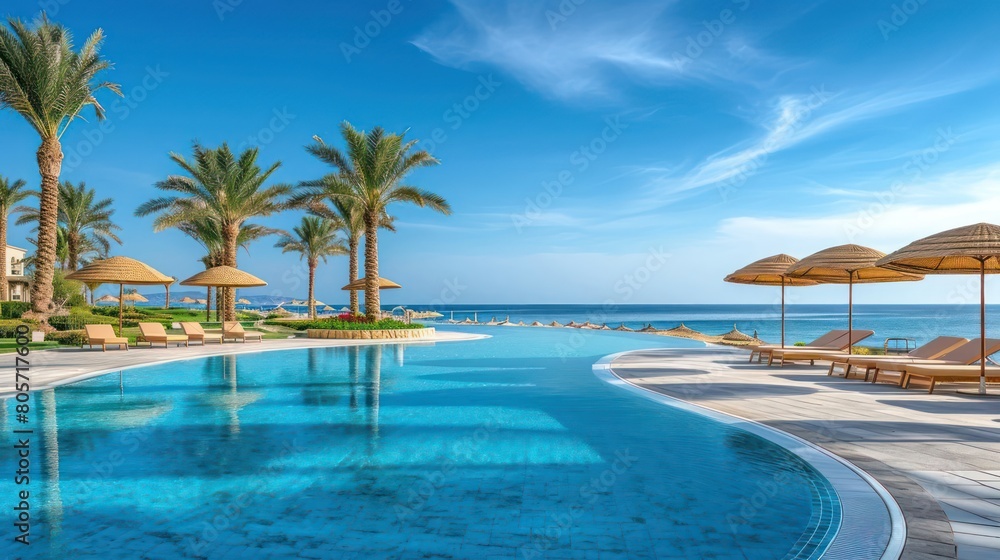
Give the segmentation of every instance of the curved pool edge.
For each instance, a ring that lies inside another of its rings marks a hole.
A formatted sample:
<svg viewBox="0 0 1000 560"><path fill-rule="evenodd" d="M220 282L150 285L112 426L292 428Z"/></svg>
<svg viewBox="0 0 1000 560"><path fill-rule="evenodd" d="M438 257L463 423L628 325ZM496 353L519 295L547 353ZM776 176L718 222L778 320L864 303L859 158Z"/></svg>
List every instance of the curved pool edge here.
<svg viewBox="0 0 1000 560"><path fill-rule="evenodd" d="M759 436L793 453L814 468L834 487L841 504L842 516L839 529L823 553L823 558L831 560L856 560L860 558L878 558L882 560L896 560L901 557L906 539L906 526L902 510L888 490L872 476L853 463L807 440L759 422L679 399L635 384L619 376L612 368L614 359L641 350L615 353L603 357L592 365L594 375L609 384L662 404L697 414ZM872 525L872 515L878 515L880 510L888 518L889 534L885 543L879 543L877 547L866 539L857 537L856 530Z"/></svg>
<svg viewBox="0 0 1000 560"><path fill-rule="evenodd" d="M491 338L492 335L438 331L435 337L418 339L310 339L306 338L284 339L268 339L260 344L242 344L232 343L209 346L199 346L164 348L133 348L127 351L116 351L101 352L71 348L57 348L34 354L43 356L42 361L33 363L32 368L36 372L52 365L44 362L53 356L74 356L86 357L82 364L63 365L53 367L83 367L83 371L72 373L56 379L31 385L31 393L40 392L127 370L171 363L202 359L211 357L321 348L337 348L355 346L388 345L419 345L440 343L463 342ZM118 356L131 358L137 354L144 355L148 352L159 353L166 352L172 355L145 361L107 366L105 362L86 361L94 357L113 358ZM17 392L5 389L0 391L0 399L12 398Z"/></svg>

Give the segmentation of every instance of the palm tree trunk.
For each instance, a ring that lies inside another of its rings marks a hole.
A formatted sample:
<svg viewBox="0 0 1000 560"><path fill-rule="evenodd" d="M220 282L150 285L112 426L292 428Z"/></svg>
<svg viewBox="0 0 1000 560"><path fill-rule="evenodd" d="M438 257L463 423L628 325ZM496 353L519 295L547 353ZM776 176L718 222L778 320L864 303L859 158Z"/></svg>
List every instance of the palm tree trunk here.
<svg viewBox="0 0 1000 560"><path fill-rule="evenodd" d="M212 287L207 287L206 308L206 322L211 322L211 309L212 291Z"/></svg>
<svg viewBox="0 0 1000 560"><path fill-rule="evenodd" d="M69 271L76 271L78 267L79 254L78 241L76 238L75 234L69 233L66 237L67 257L67 261L66 265Z"/></svg>
<svg viewBox="0 0 1000 560"><path fill-rule="evenodd" d="M7 216L0 216L0 266L2 266L3 276L0 280L0 301L9 301L9 288L7 280L7 274L10 268L7 258L6 246L7 244Z"/></svg>
<svg viewBox="0 0 1000 560"><path fill-rule="evenodd" d="M377 320L380 312L380 297L378 285L378 248L377 233L380 215L376 212L365 215L365 277L366 281L365 290L365 305L367 318L372 321Z"/></svg>
<svg viewBox="0 0 1000 560"><path fill-rule="evenodd" d="M318 263L317 259L309 259L308 298L309 313L311 319L316 319L315 300L314 296L315 274Z"/></svg>
<svg viewBox="0 0 1000 560"><path fill-rule="evenodd" d="M48 314L53 294L53 282L56 251L58 203L58 184L63 156L60 143L56 138L44 138L42 143L36 154L41 180L35 270L31 293L32 310L44 316Z"/></svg>
<svg viewBox="0 0 1000 560"><path fill-rule="evenodd" d="M228 224L223 227L223 264L227 266L236 267L237 265L238 237L240 228L239 224ZM235 320L236 315L235 310L235 290L231 288L222 288L224 307L223 316L223 320Z"/></svg>
<svg viewBox="0 0 1000 560"><path fill-rule="evenodd" d="M166 284L165 287L166 292L165 299L165 309L169 309L170 307L170 284Z"/></svg>
<svg viewBox="0 0 1000 560"><path fill-rule="evenodd" d="M349 283L352 283L358 279L358 252L360 239L357 237L352 237L349 241ZM359 315L359 298L357 290L350 290L350 309L352 315Z"/></svg>

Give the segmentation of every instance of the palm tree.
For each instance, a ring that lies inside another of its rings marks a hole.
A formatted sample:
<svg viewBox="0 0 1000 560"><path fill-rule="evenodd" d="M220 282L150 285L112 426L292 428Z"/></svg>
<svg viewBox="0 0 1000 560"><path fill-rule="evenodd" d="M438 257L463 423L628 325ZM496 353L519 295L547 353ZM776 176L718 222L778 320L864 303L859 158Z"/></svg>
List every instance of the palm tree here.
<svg viewBox="0 0 1000 560"><path fill-rule="evenodd" d="M307 151L337 169L336 175L329 175L328 195L333 199L349 201L357 206L364 224L365 244L365 305L367 318L376 320L381 309L378 286L378 230L389 205L396 202L406 202L433 209L445 214L451 214L450 206L442 196L402 183L407 175L417 168L436 165L440 162L427 151L415 149L417 140L405 141L404 135L387 133L380 127L376 127L370 132L359 131L346 121L341 126L341 132L347 146L347 154L317 138L315 143L307 147Z"/></svg>
<svg viewBox="0 0 1000 560"><path fill-rule="evenodd" d="M99 121L105 119L105 111L94 95L103 89L121 95L118 84L98 80L99 74L112 67L109 62L101 58L99 51L104 38L102 30L98 29L88 37L78 52L74 50L71 34L65 27L49 21L44 15L30 28L19 19L8 19L9 28L0 26L0 108L9 107L24 117L40 136L41 144L36 154L41 178L37 251L31 297L33 311L44 316L51 306L56 247L58 212L58 189L63 157L60 140L69 126L88 106L93 108Z"/></svg>
<svg viewBox="0 0 1000 560"><path fill-rule="evenodd" d="M220 228L211 216L198 216L174 226L204 247L206 253L200 260L206 269L223 265L223 240ZM269 235L280 234L285 232L255 224L243 223L237 236L237 246L247 251L250 243ZM212 287L207 287L207 302L212 300ZM217 315L221 306L221 298L219 296L216 307ZM207 310L206 321L210 320Z"/></svg>
<svg viewBox="0 0 1000 560"><path fill-rule="evenodd" d="M321 258L325 264L328 257L347 254L348 250L343 241L338 238L338 223L328 219L314 216L304 216L300 225L293 228L294 235L286 234L282 236L275 246L281 248L285 252L295 252L300 253L302 259L306 260L308 267L308 307L311 319L316 317L314 301L315 273Z"/></svg>
<svg viewBox="0 0 1000 560"><path fill-rule="evenodd" d="M348 283L352 283L358 279L359 265L358 253L361 239L364 234L364 225L363 216L357 205L346 199L337 198L335 176L317 181L304 182L299 186L303 189L290 200L290 206L306 208L312 214L335 221L347 241L349 258L349 276ZM350 290L350 309L352 315L359 315L358 291ZM394 218L383 213L381 228L390 231L396 231L393 224ZM334 193L331 197L328 192L328 188Z"/></svg>
<svg viewBox="0 0 1000 560"><path fill-rule="evenodd" d="M251 218L267 216L284 209L285 205L281 199L292 190L288 185L263 186L280 166L280 161L263 171L257 164L258 148L247 149L237 158L224 142L219 148L209 149L195 144L191 161L174 152L170 157L188 176L173 175L155 185L158 189L175 194L154 199L142 204L135 212L138 217L159 213L154 222L154 230L159 231L202 217L211 217L221 237L221 264L236 267L241 225ZM225 301L224 318L235 318L235 291L223 288Z"/></svg>
<svg viewBox="0 0 1000 560"><path fill-rule="evenodd" d="M94 252L101 256L108 255L112 242L122 243L116 232L122 229L111 220L115 211L111 206L114 201L110 198L95 201L96 193L94 189L88 189L83 182L76 186L67 181L59 185L58 225L60 229L57 239L57 261L61 261L59 247L60 236L65 244L65 267L71 271L78 269L82 256ZM20 207L16 210L23 212L16 223L20 225L33 222L39 223L39 211L30 207ZM37 231L37 227L31 231Z"/></svg>
<svg viewBox="0 0 1000 560"><path fill-rule="evenodd" d="M9 288L6 275L7 266L7 235L8 217L16 205L31 195L31 191L25 190L26 183L22 180L11 181L0 175L0 265L2 272L0 279L0 301L7 301L9 297Z"/></svg>

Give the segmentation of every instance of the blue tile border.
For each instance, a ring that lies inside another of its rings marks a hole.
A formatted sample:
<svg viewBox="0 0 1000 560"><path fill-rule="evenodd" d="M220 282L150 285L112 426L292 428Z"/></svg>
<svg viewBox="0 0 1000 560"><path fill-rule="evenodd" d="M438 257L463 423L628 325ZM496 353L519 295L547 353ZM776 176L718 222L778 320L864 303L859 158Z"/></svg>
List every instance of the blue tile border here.
<svg viewBox="0 0 1000 560"><path fill-rule="evenodd" d="M636 352L654 352L658 349L616 353L602 358L593 365L593 373L605 382L662 404L701 415L761 437L790 451L814 468L832 484L841 505L841 516L839 529L822 554L825 560L858 560L868 558L884 560L896 560L901 556L906 537L906 526L901 509L886 489L870 475L848 461L804 439L760 423L682 400L630 383L615 373L611 365L617 357Z"/></svg>

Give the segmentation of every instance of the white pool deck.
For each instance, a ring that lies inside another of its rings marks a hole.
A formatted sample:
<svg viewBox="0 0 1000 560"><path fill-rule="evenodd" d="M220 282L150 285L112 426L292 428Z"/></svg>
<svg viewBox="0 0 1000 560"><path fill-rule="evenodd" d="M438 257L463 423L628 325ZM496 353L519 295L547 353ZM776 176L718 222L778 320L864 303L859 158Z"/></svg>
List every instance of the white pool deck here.
<svg viewBox="0 0 1000 560"><path fill-rule="evenodd" d="M879 481L892 495L903 511L908 531L902 558L923 559L960 558L973 560L1000 558L1000 400L957 395L954 385L942 384L932 396L919 389L902 390L895 386L827 376L827 367L794 365L781 368L747 363L747 351L710 347L705 349L670 349L630 352L616 358L611 367L616 374L635 385L727 414L755 421L800 437L852 462ZM43 390L131 367L218 355L308 348L384 344L416 345L479 339L481 335L438 331L434 338L405 341L270 339L260 343L233 343L175 348L136 348L128 351L61 349L30 354L32 390ZM5 382L0 387L0 398L13 395L14 354L6 354Z"/></svg>
<svg viewBox="0 0 1000 560"><path fill-rule="evenodd" d="M626 353L612 362L613 372L635 385L714 410L752 420L801 437L859 466L886 487L903 511L907 527L907 538L902 558L924 559L957 558L976 559L1000 559L1000 399L958 395L955 388L969 389L970 385L939 385L934 394L918 388L903 390L896 386L827 375L827 365L771 367L747 363L747 351L714 348L701 350L655 350Z"/></svg>

